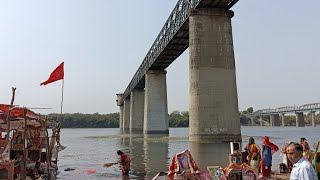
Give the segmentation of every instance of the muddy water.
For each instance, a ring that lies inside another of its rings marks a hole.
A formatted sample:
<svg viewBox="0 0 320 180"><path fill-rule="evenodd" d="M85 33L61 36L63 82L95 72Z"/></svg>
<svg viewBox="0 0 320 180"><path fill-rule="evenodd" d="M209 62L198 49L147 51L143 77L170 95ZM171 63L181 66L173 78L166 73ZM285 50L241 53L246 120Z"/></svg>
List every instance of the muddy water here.
<svg viewBox="0 0 320 180"><path fill-rule="evenodd" d="M228 164L230 149L229 143L218 144L206 143L190 143L188 140L188 128L170 128L170 136L164 136L153 135L145 136L139 133L129 134L123 134L117 129L62 129L61 133L62 137L62 145L67 146L65 150L61 151L59 155L59 171L56 179L70 180L77 179L77 180L86 179L96 180L101 179L150 179L160 171L165 171L168 167L172 157L176 153L184 150L189 149L200 169L205 169L209 165L217 165L224 166ZM253 136L257 144L261 145L264 136L268 135L271 141L280 147L286 142L295 141L299 141L300 137L306 137L311 147L315 143L320 136L320 127L313 128L311 127L284 127L242 127L242 135L243 143L242 148L248 141L249 137ZM116 152L119 148L130 155L132 165L129 177L122 177L118 164L107 168L101 166L105 163L117 162L118 158ZM278 164L283 160L278 151L273 157L273 170L278 169ZM73 171L63 171L68 168L73 168Z"/></svg>

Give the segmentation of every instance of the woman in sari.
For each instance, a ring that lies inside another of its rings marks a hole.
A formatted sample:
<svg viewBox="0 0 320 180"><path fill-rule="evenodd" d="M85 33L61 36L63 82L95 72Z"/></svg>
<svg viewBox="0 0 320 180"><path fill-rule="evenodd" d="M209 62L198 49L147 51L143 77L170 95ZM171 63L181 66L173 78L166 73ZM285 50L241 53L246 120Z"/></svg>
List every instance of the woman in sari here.
<svg viewBox="0 0 320 180"><path fill-rule="evenodd" d="M265 177L270 177L271 175L272 157L273 154L279 150L278 146L269 141L269 137L268 136L264 136L264 140L262 146L262 163L261 168L262 176Z"/></svg>
<svg viewBox="0 0 320 180"><path fill-rule="evenodd" d="M120 160L118 162L121 166L122 174L124 175L128 175L130 170L130 163L131 161L128 155L127 155L120 150L118 150L117 153L120 157Z"/></svg>
<svg viewBox="0 0 320 180"><path fill-rule="evenodd" d="M255 145L255 141L253 137L250 137L249 140L249 144L246 145L245 150L248 154L247 159L250 166L254 168L259 168L259 160L260 148L256 143Z"/></svg>

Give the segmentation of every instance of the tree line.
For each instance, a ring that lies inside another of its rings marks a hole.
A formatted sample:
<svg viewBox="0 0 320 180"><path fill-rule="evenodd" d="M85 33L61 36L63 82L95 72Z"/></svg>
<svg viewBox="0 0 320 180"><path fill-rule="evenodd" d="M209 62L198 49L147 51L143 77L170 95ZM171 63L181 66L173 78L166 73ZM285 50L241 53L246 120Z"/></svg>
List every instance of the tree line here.
<svg viewBox="0 0 320 180"><path fill-rule="evenodd" d="M60 122L60 127L63 128L118 128L119 126L119 113L102 114L96 113L92 114L72 113L67 113L63 114L49 114L48 117L49 120L55 120L59 122ZM187 111L183 111L181 112L177 111L173 111L169 116L169 127L188 127L189 125L189 112Z"/></svg>
<svg viewBox="0 0 320 180"><path fill-rule="evenodd" d="M100 114L98 113L91 114L73 113L66 113L61 115L59 114L49 114L48 117L51 120L55 120L59 122L62 128L119 128L119 113ZM169 114L169 127L189 127L189 111L174 111ZM251 125L251 120L246 114L253 112L253 108L249 107L248 109L240 112L240 121L241 125ZM295 116L285 116L285 125L295 125ZM306 124L311 124L311 113L305 115L305 120ZM254 124L259 125L260 123L258 116L257 118L254 118ZM316 123L319 124L320 122L320 117L319 113L316 117ZM269 117L265 115L264 120L268 121Z"/></svg>

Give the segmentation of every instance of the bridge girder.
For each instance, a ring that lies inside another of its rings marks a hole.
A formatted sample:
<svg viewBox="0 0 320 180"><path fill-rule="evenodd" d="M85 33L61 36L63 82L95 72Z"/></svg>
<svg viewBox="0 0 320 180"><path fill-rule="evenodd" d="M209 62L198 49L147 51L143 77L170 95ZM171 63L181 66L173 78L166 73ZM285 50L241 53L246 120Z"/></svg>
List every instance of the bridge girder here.
<svg viewBox="0 0 320 180"><path fill-rule="evenodd" d="M122 105L125 99L130 97L130 94L133 89L143 89L145 84L144 79L145 73L149 70L164 70L189 47L189 25L188 20L189 16L189 12L191 9L202 8L220 8L229 9L239 0L179 0L174 8L160 32L142 62L123 94L121 99L119 100L118 104ZM163 57L169 57L164 62Z"/></svg>

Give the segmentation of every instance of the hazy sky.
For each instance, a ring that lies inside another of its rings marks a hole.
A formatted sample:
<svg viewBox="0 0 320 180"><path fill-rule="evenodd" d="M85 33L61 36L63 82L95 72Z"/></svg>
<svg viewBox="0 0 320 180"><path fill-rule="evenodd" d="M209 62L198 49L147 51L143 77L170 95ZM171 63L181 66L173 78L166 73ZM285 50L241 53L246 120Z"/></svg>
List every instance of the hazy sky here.
<svg viewBox="0 0 320 180"><path fill-rule="evenodd" d="M60 113L61 89L62 80L45 86L40 86L40 82L46 81L51 72L55 68L63 61L65 62L65 79L63 111L67 113L105 113L118 112L119 108L116 104L116 93L123 93L161 29L176 3L176 0L142 0L136 1L128 0L124 1L98 0L58 0L52 1L34 0L22 1L12 0L8 1L0 0L0 103L9 103L11 96L11 87L17 87L15 104L28 107L42 107L53 108L48 110L34 111L46 113ZM305 2L288 0L240 0L233 8L235 15L232 20L234 45L236 64L239 109L243 110L251 106L256 110L264 108L275 108L283 106L300 105L307 103L320 102L320 86L319 82L320 74L320 16L318 12L320 5L320 0L309 0ZM188 50L167 68L168 104L169 112L188 110L189 102Z"/></svg>

